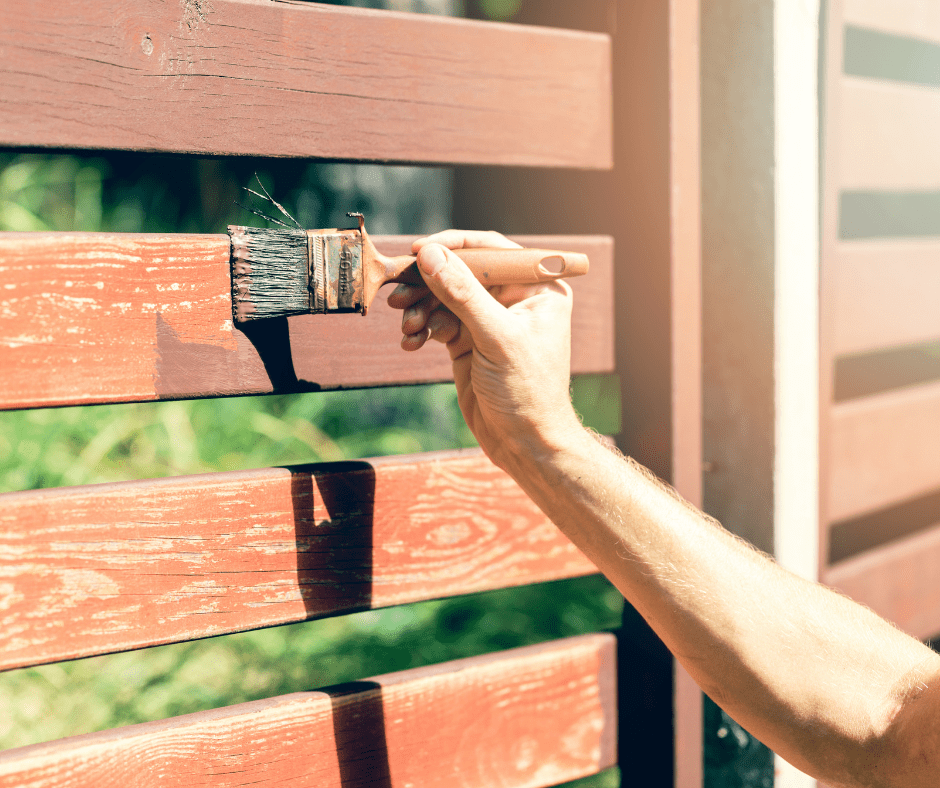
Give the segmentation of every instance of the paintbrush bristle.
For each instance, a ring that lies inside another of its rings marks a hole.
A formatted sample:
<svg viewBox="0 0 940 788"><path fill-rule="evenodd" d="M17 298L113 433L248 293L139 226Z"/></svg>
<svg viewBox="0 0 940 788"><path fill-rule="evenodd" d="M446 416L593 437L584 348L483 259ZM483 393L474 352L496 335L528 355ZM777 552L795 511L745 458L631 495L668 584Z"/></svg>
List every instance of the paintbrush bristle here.
<svg viewBox="0 0 940 788"><path fill-rule="evenodd" d="M310 293L308 288L307 235L303 230L261 228L234 226L228 228L231 239L231 259L233 314L235 320L241 322L272 317L305 314L311 312Z"/></svg>

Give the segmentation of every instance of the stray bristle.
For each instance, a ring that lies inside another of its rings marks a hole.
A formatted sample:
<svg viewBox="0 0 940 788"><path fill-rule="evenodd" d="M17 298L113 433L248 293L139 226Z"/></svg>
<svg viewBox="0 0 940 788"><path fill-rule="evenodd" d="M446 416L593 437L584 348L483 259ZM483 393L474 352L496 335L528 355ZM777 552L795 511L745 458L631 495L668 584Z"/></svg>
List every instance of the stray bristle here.
<svg viewBox="0 0 940 788"><path fill-rule="evenodd" d="M310 313L310 294L308 288L307 236L304 230L230 227L233 311L234 320L241 322L278 316Z"/></svg>

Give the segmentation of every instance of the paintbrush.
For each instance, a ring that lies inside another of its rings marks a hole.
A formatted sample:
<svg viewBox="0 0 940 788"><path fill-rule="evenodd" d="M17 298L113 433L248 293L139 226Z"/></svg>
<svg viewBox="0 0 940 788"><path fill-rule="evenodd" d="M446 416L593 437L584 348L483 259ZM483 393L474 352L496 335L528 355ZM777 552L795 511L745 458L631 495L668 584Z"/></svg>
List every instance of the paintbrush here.
<svg viewBox="0 0 940 788"><path fill-rule="evenodd" d="M346 215L358 219L358 227L351 229L305 230L262 186L263 195L248 189L250 193L267 200L294 223L294 227L251 208L241 207L280 225L279 230L230 225L233 317L238 322L293 315L359 312L365 316L379 288L389 282L422 283L413 255L388 257L378 252L366 231L362 214L350 213ZM579 253L523 248L473 248L453 250L485 285L529 284L582 275L588 272L589 263L586 255Z"/></svg>

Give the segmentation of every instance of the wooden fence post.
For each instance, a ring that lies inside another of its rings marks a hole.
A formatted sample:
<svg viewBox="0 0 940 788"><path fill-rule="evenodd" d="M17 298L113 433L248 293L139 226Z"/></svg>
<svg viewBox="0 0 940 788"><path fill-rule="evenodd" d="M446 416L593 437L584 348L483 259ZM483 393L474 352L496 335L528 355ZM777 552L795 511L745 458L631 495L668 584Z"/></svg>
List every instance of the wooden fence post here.
<svg viewBox="0 0 940 788"><path fill-rule="evenodd" d="M675 485L688 500L701 505L701 414L699 164L699 3L685 0L614 0L590 5L556 2L525 3L516 21L613 33L614 168L610 173L477 168L458 169L455 180L455 219L460 226L489 227L515 232L543 232L551 228L614 235L616 247L617 368L621 378L623 412L620 448ZM644 680L634 672L641 654L657 653L648 630L632 621L624 628L636 642L636 654L621 637L621 730L627 732L620 745L627 782L688 788L702 785L701 696L689 677L670 660L655 660L660 674L645 684L659 708L677 712L661 735L650 737L649 746L634 747L628 718L638 714L627 683ZM639 712L641 725L652 722Z"/></svg>
<svg viewBox="0 0 940 788"><path fill-rule="evenodd" d="M742 0L724 0L702 6L703 281L705 509L731 530L775 557L787 568L811 579L816 578L818 211L817 47L819 3L753 3ZM808 779L777 759L777 786L806 786Z"/></svg>

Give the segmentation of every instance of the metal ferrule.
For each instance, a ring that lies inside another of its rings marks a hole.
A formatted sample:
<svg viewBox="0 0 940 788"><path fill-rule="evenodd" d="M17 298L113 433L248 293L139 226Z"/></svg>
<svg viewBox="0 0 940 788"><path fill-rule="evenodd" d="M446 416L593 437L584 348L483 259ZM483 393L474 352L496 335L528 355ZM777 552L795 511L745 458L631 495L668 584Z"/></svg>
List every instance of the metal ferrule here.
<svg viewBox="0 0 940 788"><path fill-rule="evenodd" d="M344 312L363 312L363 285L361 233L357 230L326 232L308 231L308 284L311 313Z"/></svg>

